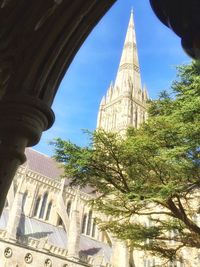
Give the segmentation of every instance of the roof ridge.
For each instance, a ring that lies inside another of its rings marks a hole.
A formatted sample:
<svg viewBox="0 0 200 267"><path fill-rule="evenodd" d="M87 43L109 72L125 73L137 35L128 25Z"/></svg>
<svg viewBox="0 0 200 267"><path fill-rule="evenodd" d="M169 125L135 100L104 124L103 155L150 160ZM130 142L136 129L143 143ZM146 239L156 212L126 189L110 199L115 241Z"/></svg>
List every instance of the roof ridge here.
<svg viewBox="0 0 200 267"><path fill-rule="evenodd" d="M42 152L32 148L33 147L28 147L25 149L31 150L40 154L48 158L52 159L54 158L46 154L42 153Z"/></svg>

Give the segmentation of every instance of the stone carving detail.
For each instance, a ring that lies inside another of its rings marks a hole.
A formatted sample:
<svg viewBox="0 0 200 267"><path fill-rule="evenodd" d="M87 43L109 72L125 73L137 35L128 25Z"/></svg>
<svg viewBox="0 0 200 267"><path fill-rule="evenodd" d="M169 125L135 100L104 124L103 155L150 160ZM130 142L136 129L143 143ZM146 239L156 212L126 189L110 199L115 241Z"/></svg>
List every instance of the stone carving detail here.
<svg viewBox="0 0 200 267"><path fill-rule="evenodd" d="M136 50L136 44L131 42L127 42L126 44L125 42L124 49L130 49L135 48Z"/></svg>
<svg viewBox="0 0 200 267"><path fill-rule="evenodd" d="M31 253L27 253L25 256L25 259L24 257L25 262L29 264L32 263L33 259L33 257Z"/></svg>
<svg viewBox="0 0 200 267"><path fill-rule="evenodd" d="M47 267L52 267L52 261L50 259L46 259L45 262L44 266Z"/></svg>
<svg viewBox="0 0 200 267"><path fill-rule="evenodd" d="M11 248L7 247L4 251L4 255L6 258L10 258L11 257L13 253Z"/></svg>
<svg viewBox="0 0 200 267"><path fill-rule="evenodd" d="M134 65L130 63L124 63L124 64L120 66L119 71L126 70L130 70L134 69L136 72L140 73L139 67L134 64Z"/></svg>

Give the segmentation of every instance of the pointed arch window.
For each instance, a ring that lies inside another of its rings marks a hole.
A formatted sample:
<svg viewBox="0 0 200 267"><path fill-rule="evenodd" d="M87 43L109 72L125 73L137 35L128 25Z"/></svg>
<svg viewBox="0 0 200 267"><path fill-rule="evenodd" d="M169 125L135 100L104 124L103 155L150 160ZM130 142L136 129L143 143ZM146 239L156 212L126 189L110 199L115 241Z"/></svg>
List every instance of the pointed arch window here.
<svg viewBox="0 0 200 267"><path fill-rule="evenodd" d="M83 218L82 224L82 228L81 233L85 233L86 229L87 215L86 213Z"/></svg>
<svg viewBox="0 0 200 267"><path fill-rule="evenodd" d="M43 218L44 216L46 206L48 195L48 193L45 193L43 198L41 207L40 211L39 218Z"/></svg>
<svg viewBox="0 0 200 267"><path fill-rule="evenodd" d="M25 207L28 194L27 190L23 195L22 204L22 211L24 214L24 211Z"/></svg>
<svg viewBox="0 0 200 267"><path fill-rule="evenodd" d="M50 215L52 207L52 201L50 201L48 205L46 215L45 220L49 220Z"/></svg>
<svg viewBox="0 0 200 267"><path fill-rule="evenodd" d="M96 223L94 219L92 227L92 237L95 237L96 233Z"/></svg>
<svg viewBox="0 0 200 267"><path fill-rule="evenodd" d="M58 226L63 226L63 222L60 216L58 216L57 225Z"/></svg>
<svg viewBox="0 0 200 267"><path fill-rule="evenodd" d="M66 211L68 215L69 216L70 216L71 210L71 202L70 200L67 204L67 208Z"/></svg>
<svg viewBox="0 0 200 267"><path fill-rule="evenodd" d="M90 211L88 217L87 227L86 234L89 235L90 235L91 231L92 221L92 211Z"/></svg>
<svg viewBox="0 0 200 267"><path fill-rule="evenodd" d="M33 216L37 216L38 212L39 212L39 208L41 200L41 196L39 196L36 201L35 207L34 211Z"/></svg>

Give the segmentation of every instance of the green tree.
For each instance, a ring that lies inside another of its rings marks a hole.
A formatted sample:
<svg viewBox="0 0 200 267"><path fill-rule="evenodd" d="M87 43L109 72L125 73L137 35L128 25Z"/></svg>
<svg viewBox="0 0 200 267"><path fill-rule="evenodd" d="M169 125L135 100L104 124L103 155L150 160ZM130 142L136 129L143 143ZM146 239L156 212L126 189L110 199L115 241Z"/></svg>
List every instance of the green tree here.
<svg viewBox="0 0 200 267"><path fill-rule="evenodd" d="M106 133L102 129L89 134L91 142L87 147L80 147L68 141L57 139L53 143L55 147L55 158L64 165L65 175L71 179L71 184L81 186L90 185L98 191L98 197L92 200L93 207L108 215L111 215L111 221L99 221L101 229L111 231L118 237L128 241L131 247L150 252L160 257L172 260L179 256L180 249L184 247L200 248L200 228L196 219L200 211L200 203L198 199L200 192L200 72L200 65L197 61L191 64L178 67L178 79L172 84L171 93L163 92L157 100L149 101L149 117L146 123L138 129L129 128L125 138L116 133ZM172 247L171 241L175 241Z"/></svg>

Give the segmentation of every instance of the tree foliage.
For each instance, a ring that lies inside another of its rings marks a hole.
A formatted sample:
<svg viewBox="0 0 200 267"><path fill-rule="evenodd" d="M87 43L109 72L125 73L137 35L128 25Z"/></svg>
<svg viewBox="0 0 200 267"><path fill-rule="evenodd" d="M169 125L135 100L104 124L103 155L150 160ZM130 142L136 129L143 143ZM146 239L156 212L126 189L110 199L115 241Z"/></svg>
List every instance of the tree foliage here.
<svg viewBox="0 0 200 267"><path fill-rule="evenodd" d="M199 195L200 181L200 65L197 61L191 64L178 67L178 75L171 88L171 93L163 92L158 99L149 102L148 121L138 129L131 128L127 130L127 134L125 138L116 133L107 133L102 130L98 130L93 133L89 133L91 142L88 147L80 147L68 141L56 139L54 143L55 149L55 158L60 162L64 163L65 175L71 179L71 184L83 186L89 185L95 188L99 194L92 202L93 206L110 217L111 221L100 221L100 227L114 233L118 237L128 241L131 247L151 252L156 255L172 260L177 257L179 250L183 247L189 247L200 248L200 226L196 220L200 211ZM177 241L172 246L170 241Z"/></svg>

